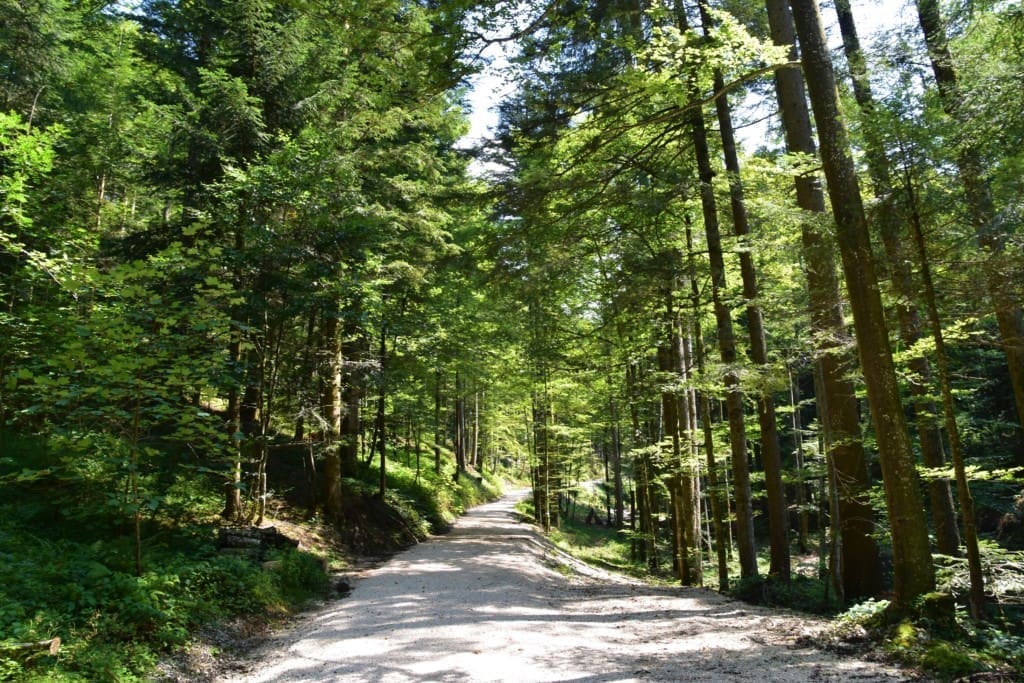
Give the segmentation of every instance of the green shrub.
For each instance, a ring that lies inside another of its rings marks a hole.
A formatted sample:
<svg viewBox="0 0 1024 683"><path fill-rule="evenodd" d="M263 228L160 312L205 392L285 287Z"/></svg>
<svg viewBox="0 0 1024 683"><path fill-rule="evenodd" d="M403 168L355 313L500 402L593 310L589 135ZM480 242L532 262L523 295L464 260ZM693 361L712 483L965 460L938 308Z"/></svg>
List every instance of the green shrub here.
<svg viewBox="0 0 1024 683"><path fill-rule="evenodd" d="M946 641L938 641L928 645L921 659L921 664L933 675L946 679L960 678L981 671L984 667L966 650Z"/></svg>
<svg viewBox="0 0 1024 683"><path fill-rule="evenodd" d="M87 645L75 648L69 654L72 660L61 666L65 673L76 675L72 680L79 677L87 681L115 681L119 683L145 680L157 663L157 658L153 650L144 643L123 642L112 643L100 641L91 641Z"/></svg>
<svg viewBox="0 0 1024 683"><path fill-rule="evenodd" d="M324 595L329 587L329 579L320 560L308 553L290 549L280 554L277 558L281 562L274 571L280 591L294 603L301 604L312 598Z"/></svg>
<svg viewBox="0 0 1024 683"><path fill-rule="evenodd" d="M837 616L836 621L842 623L853 624L868 627L880 626L884 623L886 611L891 604L889 600L869 598L850 607L844 612Z"/></svg>
<svg viewBox="0 0 1024 683"><path fill-rule="evenodd" d="M221 615L231 616L264 609L281 602L273 579L250 561L236 556L220 556L183 568L182 582L200 619L205 620Z"/></svg>
<svg viewBox="0 0 1024 683"><path fill-rule="evenodd" d="M23 673L24 670L20 662L16 660L1 656L0 657L0 681L13 680Z"/></svg>

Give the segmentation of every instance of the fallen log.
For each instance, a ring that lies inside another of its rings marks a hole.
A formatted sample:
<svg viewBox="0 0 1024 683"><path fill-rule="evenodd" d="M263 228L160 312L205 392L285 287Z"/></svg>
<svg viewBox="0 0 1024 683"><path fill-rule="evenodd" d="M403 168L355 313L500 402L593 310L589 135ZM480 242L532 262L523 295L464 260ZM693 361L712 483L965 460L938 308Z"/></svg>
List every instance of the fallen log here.
<svg viewBox="0 0 1024 683"><path fill-rule="evenodd" d="M32 642L12 643L0 644L0 653L15 655L22 653L31 653L39 651L46 651L49 655L54 655L58 654L61 644L61 640L58 636L47 640Z"/></svg>
<svg viewBox="0 0 1024 683"><path fill-rule="evenodd" d="M274 527L221 527L218 532L218 546L221 552L242 555L253 555L261 560L268 549L275 548L297 548L300 544L298 540L289 537L283 534Z"/></svg>

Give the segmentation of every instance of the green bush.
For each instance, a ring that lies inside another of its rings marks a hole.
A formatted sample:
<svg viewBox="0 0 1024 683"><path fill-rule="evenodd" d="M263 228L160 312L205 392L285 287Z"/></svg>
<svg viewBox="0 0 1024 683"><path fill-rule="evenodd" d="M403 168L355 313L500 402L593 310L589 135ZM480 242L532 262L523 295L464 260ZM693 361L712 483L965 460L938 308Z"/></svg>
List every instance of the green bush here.
<svg viewBox="0 0 1024 683"><path fill-rule="evenodd" d="M947 679L959 678L980 671L984 668L971 654L963 648L946 641L938 641L928 645L921 659L921 664L934 675Z"/></svg>
<svg viewBox="0 0 1024 683"><path fill-rule="evenodd" d="M275 568L274 572L280 592L287 597L294 603L301 604L313 597L325 594L329 586L329 580L319 559L310 554L290 549L279 554L280 565Z"/></svg>
<svg viewBox="0 0 1024 683"><path fill-rule="evenodd" d="M0 642L22 642L61 637L63 644L59 657L34 656L0 658L0 680L80 681L105 680L144 680L161 653L186 642L198 625L227 616L275 611L302 604L324 592L328 580L318 559L294 549L281 553L278 571L267 571L250 560L216 553L213 526L166 527L150 535L144 546L144 574L134 575L134 550L131 537L106 527L104 540L93 540L93 533L82 533L78 517L44 514L45 524L40 523L38 508L25 511L24 500L39 500L37 492L21 489L0 506Z"/></svg>

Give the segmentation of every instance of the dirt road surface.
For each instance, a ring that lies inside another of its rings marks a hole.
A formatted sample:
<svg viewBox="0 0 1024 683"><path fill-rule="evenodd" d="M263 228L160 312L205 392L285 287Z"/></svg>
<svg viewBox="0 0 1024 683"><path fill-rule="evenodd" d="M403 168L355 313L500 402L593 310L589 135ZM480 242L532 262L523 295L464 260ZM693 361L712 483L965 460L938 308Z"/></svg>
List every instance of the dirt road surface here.
<svg viewBox="0 0 1024 683"><path fill-rule="evenodd" d="M883 681L908 680L900 671L879 663L844 658L797 644L824 624L806 617L747 605L703 589L649 587L587 567L558 551L529 525L517 521L513 508L516 494L472 510L458 521L452 532L409 549L357 580L350 596L316 611L253 655L245 675L220 680L252 683L326 681L588 681Z"/></svg>

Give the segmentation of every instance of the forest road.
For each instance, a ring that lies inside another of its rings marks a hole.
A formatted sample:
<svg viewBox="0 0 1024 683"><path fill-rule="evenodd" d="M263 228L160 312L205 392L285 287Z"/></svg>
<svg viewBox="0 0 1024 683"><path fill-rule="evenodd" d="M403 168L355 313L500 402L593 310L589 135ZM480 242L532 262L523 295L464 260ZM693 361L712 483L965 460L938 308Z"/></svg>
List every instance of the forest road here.
<svg viewBox="0 0 1024 683"><path fill-rule="evenodd" d="M649 587L586 566L559 552L530 525L519 522L512 506L526 493L521 491L467 512L449 533L410 548L357 580L350 596L313 612L253 654L245 675L220 680L257 682L396 681L879 681L908 680L898 670L879 663L846 658L797 644L800 637L821 628L822 621L748 605L703 589Z"/></svg>

